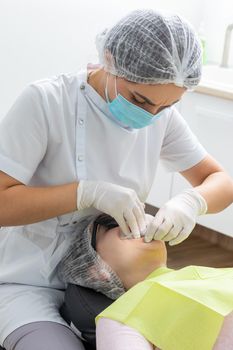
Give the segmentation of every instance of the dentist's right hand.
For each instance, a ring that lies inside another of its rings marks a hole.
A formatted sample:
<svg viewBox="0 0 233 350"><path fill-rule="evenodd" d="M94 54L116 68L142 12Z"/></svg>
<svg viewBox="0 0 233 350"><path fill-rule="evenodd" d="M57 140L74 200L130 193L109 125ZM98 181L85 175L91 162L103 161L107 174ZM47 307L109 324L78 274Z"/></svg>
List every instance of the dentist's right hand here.
<svg viewBox="0 0 233 350"><path fill-rule="evenodd" d="M144 205L139 199L135 191L129 188L106 182L102 181L98 181L80 180L77 189L77 209L81 210L85 208L93 207L113 217L119 225L121 230L126 236L136 238L141 237L140 232L144 231L146 227L146 222L145 218Z"/></svg>

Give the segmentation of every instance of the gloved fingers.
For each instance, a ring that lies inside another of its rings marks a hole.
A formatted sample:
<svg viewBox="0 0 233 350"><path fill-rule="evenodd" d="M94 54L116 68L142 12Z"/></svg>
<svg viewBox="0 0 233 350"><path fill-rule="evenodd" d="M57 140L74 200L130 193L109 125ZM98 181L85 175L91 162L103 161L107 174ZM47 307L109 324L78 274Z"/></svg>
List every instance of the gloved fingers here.
<svg viewBox="0 0 233 350"><path fill-rule="evenodd" d="M163 222L159 225L154 235L153 239L156 240L164 240L164 238L172 229L174 227L173 222L170 218L171 217L166 217Z"/></svg>
<svg viewBox="0 0 233 350"><path fill-rule="evenodd" d="M154 216L149 214L145 214L145 224L146 222L145 230L141 231L141 237L144 237L147 231L147 229L151 222L154 218Z"/></svg>
<svg viewBox="0 0 233 350"><path fill-rule="evenodd" d="M135 207L132 209L127 208L124 213L124 217L126 221L128 226L129 226L131 237L136 238L140 238L140 228L137 221L137 217L136 216L139 213L140 213L140 211L138 207ZM136 213L136 215L135 215L135 211Z"/></svg>
<svg viewBox="0 0 233 350"><path fill-rule="evenodd" d="M121 238L139 238L140 236L140 232L138 227L137 222L132 210L127 209L122 216L123 217L117 218L115 218L120 227L121 233Z"/></svg>
<svg viewBox="0 0 233 350"><path fill-rule="evenodd" d="M171 246L176 245L180 243L186 239L189 235L190 234L189 232L185 232L185 228L183 228L180 232L178 236L174 239L169 241L168 245L169 244Z"/></svg>
<svg viewBox="0 0 233 350"><path fill-rule="evenodd" d="M183 229L183 227L179 224L173 225L175 224L173 224L169 232L163 237L163 241L169 241L175 239L180 233Z"/></svg>
<svg viewBox="0 0 233 350"><path fill-rule="evenodd" d="M159 226L163 223L165 219L164 220L164 215L163 210L160 209L157 213L155 217L150 222L147 228L144 239L145 242L149 242L153 239L156 232Z"/></svg>
<svg viewBox="0 0 233 350"><path fill-rule="evenodd" d="M190 234L195 226L195 223L191 223L190 225L186 225L180 232L178 236L174 239L170 241L169 240L169 244L170 246L175 245L180 243L186 239L187 239Z"/></svg>
<svg viewBox="0 0 233 350"><path fill-rule="evenodd" d="M145 204L143 202L139 201L139 203L136 203L139 205L141 212L141 214L143 218L144 222L146 222L146 217L145 208Z"/></svg>
<svg viewBox="0 0 233 350"><path fill-rule="evenodd" d="M146 212L145 217L147 226L149 226L152 221L154 220L154 216L150 214L147 214Z"/></svg>
<svg viewBox="0 0 233 350"><path fill-rule="evenodd" d="M134 208L137 207L140 211L141 217L145 222L145 204L143 202L142 203L138 197L137 193L134 190L134 194L132 200L133 198L133 203L132 207Z"/></svg>
<svg viewBox="0 0 233 350"><path fill-rule="evenodd" d="M131 238L131 233L128 225L127 224L125 219L123 215L120 217L114 217L118 224L121 232L121 238Z"/></svg>
<svg viewBox="0 0 233 350"><path fill-rule="evenodd" d="M136 218L140 234L141 237L141 234L145 233L146 229L146 219L144 210L144 208L142 213L142 207L138 205L136 205L133 209L133 213Z"/></svg>

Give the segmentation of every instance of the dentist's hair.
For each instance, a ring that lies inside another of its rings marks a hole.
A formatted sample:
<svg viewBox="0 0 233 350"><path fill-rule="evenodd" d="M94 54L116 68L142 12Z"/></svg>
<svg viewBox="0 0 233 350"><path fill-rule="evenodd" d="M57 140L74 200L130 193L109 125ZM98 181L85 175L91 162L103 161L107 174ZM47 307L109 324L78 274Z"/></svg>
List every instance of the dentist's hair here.
<svg viewBox="0 0 233 350"><path fill-rule="evenodd" d="M200 41L192 26L185 20L178 15L157 11L150 9L134 10L119 21L110 29L106 29L96 37L96 44L99 55L99 59L105 70L113 74L135 83L154 84L162 84L173 83L178 86L185 87L191 90L199 83L201 77L202 59L202 50Z"/></svg>

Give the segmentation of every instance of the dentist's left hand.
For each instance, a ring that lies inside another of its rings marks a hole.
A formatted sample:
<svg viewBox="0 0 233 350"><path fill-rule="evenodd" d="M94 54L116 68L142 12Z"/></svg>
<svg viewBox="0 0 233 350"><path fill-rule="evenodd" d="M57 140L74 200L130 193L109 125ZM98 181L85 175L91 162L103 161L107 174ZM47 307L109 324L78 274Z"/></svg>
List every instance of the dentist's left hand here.
<svg viewBox="0 0 233 350"><path fill-rule="evenodd" d="M190 234L195 226L196 222L198 216L206 213L207 209L207 204L205 200L201 195L201 194L194 189L187 189L180 194L174 197L170 200L162 207L158 211L153 220L151 220L147 228L144 238L145 242L149 242L154 239L154 240L158 240L169 241L169 245L173 245L178 244L187 238Z"/></svg>

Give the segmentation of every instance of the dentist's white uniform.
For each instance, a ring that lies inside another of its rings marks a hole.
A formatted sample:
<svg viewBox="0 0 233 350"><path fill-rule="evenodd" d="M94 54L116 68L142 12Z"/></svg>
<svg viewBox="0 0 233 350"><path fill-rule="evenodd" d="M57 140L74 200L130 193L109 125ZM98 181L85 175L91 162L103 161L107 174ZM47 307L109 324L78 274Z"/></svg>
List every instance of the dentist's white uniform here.
<svg viewBox="0 0 233 350"><path fill-rule="evenodd" d="M78 73L66 74L38 81L27 86L5 117L0 120L0 170L29 186L46 186L64 184L83 179L107 181L134 189L141 201L145 201L152 185L159 159L169 171L180 171L190 168L202 160L207 154L174 106L168 108L154 124L142 129L129 130L117 123L110 113L107 104L102 98L87 82L87 69ZM69 326L59 315L58 309L63 300L65 286L56 276L56 267L68 246L71 237L81 216L97 212L96 208L79 211L37 223L23 226L2 227L0 231L0 345L13 330L20 326L36 321L53 321Z"/></svg>

